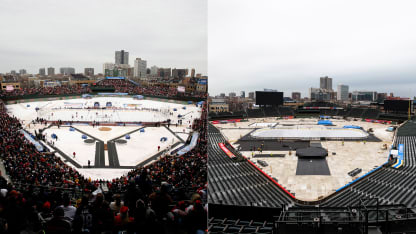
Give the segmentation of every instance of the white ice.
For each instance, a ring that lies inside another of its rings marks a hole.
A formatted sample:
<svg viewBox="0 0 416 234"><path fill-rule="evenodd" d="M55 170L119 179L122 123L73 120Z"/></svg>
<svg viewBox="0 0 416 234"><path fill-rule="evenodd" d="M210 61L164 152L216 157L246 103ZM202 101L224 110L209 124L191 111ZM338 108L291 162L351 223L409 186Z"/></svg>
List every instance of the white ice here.
<svg viewBox="0 0 416 234"><path fill-rule="evenodd" d="M142 127L138 126L136 127L130 126L105 126L105 127L110 129L110 131L104 131L98 130L103 126L97 126L93 128L92 126L86 126L80 125L78 126L74 125L74 127L88 134L93 136L98 139L104 141L104 143L117 137L119 137L126 134L127 133L138 129Z"/></svg>
<svg viewBox="0 0 416 234"><path fill-rule="evenodd" d="M55 119L79 121L118 121L153 122L169 119L172 120L170 127L172 131L176 133L185 141L191 131L189 127L195 118L200 118L201 114L201 109L192 104L182 104L164 101L142 100L136 100L129 97L99 97L97 98L31 102L7 105L7 108L10 115L15 116L24 122L24 128L28 128L28 124L37 117L42 117L50 120ZM172 145L179 141L176 137L169 132L166 128L162 127L155 128L151 127L146 127L144 133L138 132L131 134L131 138L126 145L116 144L120 165L125 166L134 166L154 155L158 152L157 145L161 146L160 150L166 150ZM45 130L48 141L52 140L51 136L52 132L58 135L58 141L55 141L55 146L73 159L72 153L76 151L76 156L74 160L80 164L86 166L89 159L92 166L95 161L95 144L86 144L82 138L82 134L76 131L69 131L69 127L53 127ZM105 142L109 140L122 135L133 130L140 128L140 126L105 126L112 129L109 131L101 131L96 127L89 126L75 125L75 127ZM76 169L83 175L92 179L110 179L119 177L127 173L129 169L94 168L90 169ZM64 109L71 106L76 107L91 107L96 101L100 102L100 106L105 106L106 102L111 102L114 107L124 108L124 110L112 110ZM139 108L148 108L159 109L160 112L140 110L136 110L127 107L130 104ZM35 129L46 127L47 126L35 125L31 124L29 131L33 133ZM166 137L169 139L165 143L160 142L160 137ZM182 119L183 125L176 126L177 120ZM108 165L108 156L106 153L105 158L106 165ZM182 115L184 117L178 118L178 115ZM69 165L72 166L69 162L65 162ZM38 107L39 111L34 110ZM98 115L94 114L99 111Z"/></svg>
<svg viewBox="0 0 416 234"><path fill-rule="evenodd" d="M179 119L183 119L183 125L189 125L195 118L199 118L201 114L201 109L192 104L182 104L163 101L143 100L137 100L130 97L99 97L90 99L81 99L61 100L23 103L7 105L8 110L10 114L16 116L22 120L29 121L39 117L48 120L80 121L119 122L156 122L171 119L171 123L176 124ZM105 106L107 102L111 102L113 107L118 108L123 108L123 110L103 109L85 109L93 107L95 102L99 102L101 107ZM72 107L81 107L84 109L69 109ZM149 110L150 109L157 109L157 111ZM38 111L34 110L37 108L41 109ZM181 115L184 117L177 117Z"/></svg>
<svg viewBox="0 0 416 234"><path fill-rule="evenodd" d="M328 138L364 138L369 137L367 133L361 130L355 129L345 129L339 128L335 129L314 127L315 128L304 128L298 127L300 128L287 128L265 129L259 129L250 134L254 137L265 138L319 138L323 137Z"/></svg>
<svg viewBox="0 0 416 234"><path fill-rule="evenodd" d="M179 141L179 140L164 127L146 127L144 132L137 131L137 132L130 134L131 139L127 140L127 144L120 144L116 143L118 157L121 166L125 166L136 165L141 162L158 153L158 146L160 146L160 151L164 150ZM164 142L160 142L160 138L167 137L168 139Z"/></svg>
<svg viewBox="0 0 416 234"><path fill-rule="evenodd" d="M55 146L68 156L81 165L87 166L90 159L91 165L94 165L96 144L94 143L90 144L84 143L84 139L81 138L83 134L77 131L70 131L68 127L62 127L59 129L55 126L45 130L44 133L47 137L46 139L48 142L53 141ZM53 140L51 136L54 132L57 136L59 140ZM73 155L74 151L76 154L74 158Z"/></svg>

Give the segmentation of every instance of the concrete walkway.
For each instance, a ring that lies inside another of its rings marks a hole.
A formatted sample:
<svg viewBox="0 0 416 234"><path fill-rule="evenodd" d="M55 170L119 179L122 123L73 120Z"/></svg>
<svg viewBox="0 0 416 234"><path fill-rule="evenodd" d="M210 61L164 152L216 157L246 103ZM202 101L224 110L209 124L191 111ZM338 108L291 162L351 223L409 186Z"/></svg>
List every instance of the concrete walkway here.
<svg viewBox="0 0 416 234"><path fill-rule="evenodd" d="M6 172L6 170L2 160L0 160L0 169L1 175L5 178L8 183L11 183L12 182Z"/></svg>

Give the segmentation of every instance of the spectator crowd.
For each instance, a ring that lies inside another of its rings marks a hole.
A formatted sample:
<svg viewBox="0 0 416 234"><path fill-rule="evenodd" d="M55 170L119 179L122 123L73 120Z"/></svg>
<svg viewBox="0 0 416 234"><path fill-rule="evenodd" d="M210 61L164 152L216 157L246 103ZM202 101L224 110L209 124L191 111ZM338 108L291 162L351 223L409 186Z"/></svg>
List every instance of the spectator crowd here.
<svg viewBox="0 0 416 234"><path fill-rule="evenodd" d="M177 88L173 87L163 84L155 84L148 86L143 86L137 85L127 80L115 79L104 79L97 82L96 85L107 87L114 87L115 92L144 95L156 96L165 97L191 97L204 98L208 97L206 92L188 92L182 93L178 92ZM83 86L78 84L71 86L63 86L32 88L15 89L12 91L0 90L0 98L30 95L68 95L72 94L77 95L89 93L91 92L91 86Z"/></svg>
<svg viewBox="0 0 416 234"><path fill-rule="evenodd" d="M63 86L47 87L31 88L15 89L12 91L1 90L0 93L0 99L5 97L12 96L36 95L56 95L81 94L90 92L90 89L88 87L84 87L80 85L75 85L70 87L68 86Z"/></svg>

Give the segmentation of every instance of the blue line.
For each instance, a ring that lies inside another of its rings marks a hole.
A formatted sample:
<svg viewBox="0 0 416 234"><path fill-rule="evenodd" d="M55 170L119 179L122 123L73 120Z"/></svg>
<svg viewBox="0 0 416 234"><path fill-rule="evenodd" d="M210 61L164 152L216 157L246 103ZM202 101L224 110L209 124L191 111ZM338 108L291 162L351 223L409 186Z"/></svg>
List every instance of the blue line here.
<svg viewBox="0 0 416 234"><path fill-rule="evenodd" d="M365 177L379 169L387 163L387 162L378 167L368 172L364 175L356 179L341 187L336 190L335 192L337 192L351 185L361 179Z"/></svg>

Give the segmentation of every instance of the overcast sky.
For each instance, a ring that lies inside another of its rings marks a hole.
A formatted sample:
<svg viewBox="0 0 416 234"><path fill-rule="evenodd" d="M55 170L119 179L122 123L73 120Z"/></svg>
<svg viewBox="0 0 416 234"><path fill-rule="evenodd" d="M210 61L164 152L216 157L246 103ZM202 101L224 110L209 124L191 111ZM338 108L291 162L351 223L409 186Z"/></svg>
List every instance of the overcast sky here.
<svg viewBox="0 0 416 234"><path fill-rule="evenodd" d="M250 1L246 0L210 0L208 6L208 49L209 89L210 95L245 90L245 92L270 88L285 92L285 96L290 96L292 91L301 91L303 96L308 95L308 87L319 87L319 77L328 76L333 78L333 88L336 89L336 85L342 83L350 86L350 90L373 90L381 92L393 92L397 95L411 97L416 96L416 1L352 0L345 1L323 0L287 1L263 0Z"/></svg>
<svg viewBox="0 0 416 234"><path fill-rule="evenodd" d="M106 62L114 62L114 51L123 49L130 53L130 65L134 65L134 59L138 57L147 60L148 67L155 65L160 67L185 68L195 68L197 73L207 74L207 4L205 0L123 0L119 1L109 0L42 0L38 1L28 0L1 0L0 13L0 74L24 68L30 73L38 73L39 68L53 66L56 70L60 67L71 66L76 68L76 72L83 72L84 67L94 67L96 72L102 72L102 64Z"/></svg>

